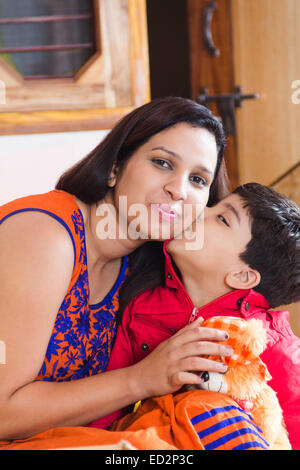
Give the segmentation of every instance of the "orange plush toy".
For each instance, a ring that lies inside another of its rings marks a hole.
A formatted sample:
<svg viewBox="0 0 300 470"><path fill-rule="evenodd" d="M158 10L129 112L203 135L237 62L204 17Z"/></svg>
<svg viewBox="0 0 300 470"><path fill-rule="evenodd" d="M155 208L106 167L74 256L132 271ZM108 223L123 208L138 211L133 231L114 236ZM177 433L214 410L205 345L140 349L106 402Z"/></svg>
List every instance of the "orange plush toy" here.
<svg viewBox="0 0 300 470"><path fill-rule="evenodd" d="M229 395L252 417L255 424L260 427L266 440L269 444L271 450L290 450L291 447L283 420L282 411L276 393L267 383L271 378L267 368L259 356L265 349L267 340L266 332L261 321L257 319L252 319L248 321L234 317L219 317L210 318L204 322L202 326L212 328L222 329L228 332L230 338L223 343L232 347L234 354L230 357L225 357L221 360L227 364L229 370L224 374L211 372L204 373L205 381L197 388L215 391ZM220 360L216 356L209 359ZM189 385L189 389L196 388Z"/></svg>

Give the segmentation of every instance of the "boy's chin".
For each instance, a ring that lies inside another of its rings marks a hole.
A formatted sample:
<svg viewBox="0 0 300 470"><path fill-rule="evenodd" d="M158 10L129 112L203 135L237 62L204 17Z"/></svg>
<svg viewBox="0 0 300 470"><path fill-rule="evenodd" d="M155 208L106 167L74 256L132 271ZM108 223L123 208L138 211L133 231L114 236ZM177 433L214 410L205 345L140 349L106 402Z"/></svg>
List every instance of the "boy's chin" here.
<svg viewBox="0 0 300 470"><path fill-rule="evenodd" d="M175 238L168 242L166 246L166 250L169 254L173 255L177 253L182 253L185 249L186 240L184 240L181 238Z"/></svg>
<svg viewBox="0 0 300 470"><path fill-rule="evenodd" d="M170 240L166 245L166 251L171 255L177 252L180 246L180 241L182 244L182 240L174 238L175 239Z"/></svg>

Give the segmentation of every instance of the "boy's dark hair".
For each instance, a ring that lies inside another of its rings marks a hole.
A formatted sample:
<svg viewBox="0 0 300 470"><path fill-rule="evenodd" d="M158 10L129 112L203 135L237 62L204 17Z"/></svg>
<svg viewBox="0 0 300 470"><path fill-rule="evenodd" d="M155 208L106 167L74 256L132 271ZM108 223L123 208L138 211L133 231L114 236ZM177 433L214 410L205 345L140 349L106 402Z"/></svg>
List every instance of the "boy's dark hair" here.
<svg viewBox="0 0 300 470"><path fill-rule="evenodd" d="M300 300L300 209L292 200L270 188L256 183L247 183L236 188L233 192L239 195L244 201L250 216L252 225L251 229L252 237L245 250L239 257L246 263L261 274L261 283L253 289L264 295L272 308L292 303Z"/></svg>

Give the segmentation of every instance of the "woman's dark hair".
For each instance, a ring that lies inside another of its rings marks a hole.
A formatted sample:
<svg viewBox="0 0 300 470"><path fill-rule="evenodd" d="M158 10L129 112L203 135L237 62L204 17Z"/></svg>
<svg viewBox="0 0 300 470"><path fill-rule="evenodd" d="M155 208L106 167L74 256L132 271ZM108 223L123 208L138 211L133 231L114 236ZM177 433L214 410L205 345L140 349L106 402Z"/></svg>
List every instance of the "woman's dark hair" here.
<svg viewBox="0 0 300 470"><path fill-rule="evenodd" d="M241 197L250 216L252 238L240 258L252 268L258 271L261 276L260 284L254 288L266 298L272 308L292 303L300 300L300 209L292 200L270 188L256 183L247 183L236 188L233 192Z"/></svg>
<svg viewBox="0 0 300 470"><path fill-rule="evenodd" d="M208 205L212 205L229 193L229 186L227 173L223 157L225 142L225 135L220 121L205 107L192 100L179 97L167 97L154 100L134 110L124 117L97 146L84 158L61 176L55 188L75 195L78 199L88 204L93 204L104 198L109 189L108 180L114 164L121 172L131 155L154 135L179 123L186 123L194 127L206 129L215 137L218 155L214 180L211 186ZM162 277L164 261L160 242L147 242L131 255L131 273L120 293L120 305L121 309L135 296L143 290L158 286L162 281Z"/></svg>

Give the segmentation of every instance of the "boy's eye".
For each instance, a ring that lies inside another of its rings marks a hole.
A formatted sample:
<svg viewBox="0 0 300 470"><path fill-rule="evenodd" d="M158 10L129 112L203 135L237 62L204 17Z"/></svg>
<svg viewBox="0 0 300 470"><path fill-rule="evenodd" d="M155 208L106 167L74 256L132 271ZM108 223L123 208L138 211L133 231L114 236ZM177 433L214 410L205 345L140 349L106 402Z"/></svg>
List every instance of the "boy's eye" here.
<svg viewBox="0 0 300 470"><path fill-rule="evenodd" d="M222 215L218 215L218 217L226 226L230 227L229 223L227 221Z"/></svg>
<svg viewBox="0 0 300 470"><path fill-rule="evenodd" d="M207 186L207 184L206 180L202 177L195 175L194 174L191 178L192 182L196 184L196 185L203 186Z"/></svg>

